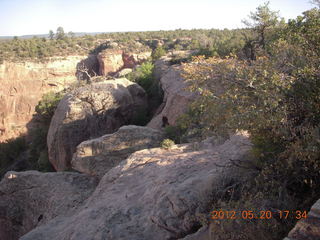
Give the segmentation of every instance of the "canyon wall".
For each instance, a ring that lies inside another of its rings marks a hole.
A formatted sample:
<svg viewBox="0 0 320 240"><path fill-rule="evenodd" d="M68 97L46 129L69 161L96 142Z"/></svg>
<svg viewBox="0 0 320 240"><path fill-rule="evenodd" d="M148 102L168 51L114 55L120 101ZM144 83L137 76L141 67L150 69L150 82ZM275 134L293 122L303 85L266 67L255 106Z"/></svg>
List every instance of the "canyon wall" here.
<svg viewBox="0 0 320 240"><path fill-rule="evenodd" d="M133 68L149 58L152 52L132 53L126 53L121 50L116 51L111 49L107 49L97 55L83 56L51 57L47 62L26 61L22 62L14 62L4 61L0 66L0 143L11 138L15 138L27 132L27 126L35 112L35 107L44 94L51 91L56 92L60 91L69 86L77 81L77 77L83 79L86 77L83 70L90 74L94 75L99 74L104 76L117 73L120 70L126 68Z"/></svg>
<svg viewBox="0 0 320 240"><path fill-rule="evenodd" d="M46 93L52 91L56 92L61 90L68 86L77 80L76 74L77 66L86 59L91 59L84 56L70 56L66 57L55 57L44 63L31 61L19 62L10 62L4 61L0 66L0 143L8 139L17 137L22 134L26 133L27 129L26 125L32 118L35 111L35 107L45 92ZM95 57L91 60L95 61Z"/></svg>

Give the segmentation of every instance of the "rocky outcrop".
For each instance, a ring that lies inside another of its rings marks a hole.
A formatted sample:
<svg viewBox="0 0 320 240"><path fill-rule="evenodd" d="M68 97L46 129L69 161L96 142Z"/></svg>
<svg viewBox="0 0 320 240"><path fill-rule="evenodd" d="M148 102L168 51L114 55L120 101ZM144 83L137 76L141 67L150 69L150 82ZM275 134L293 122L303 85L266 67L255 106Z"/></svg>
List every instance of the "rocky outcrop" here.
<svg viewBox="0 0 320 240"><path fill-rule="evenodd" d="M308 214L306 219L299 220L295 227L291 230L287 237L283 240L319 240L320 238L320 198L311 208L310 212Z"/></svg>
<svg viewBox="0 0 320 240"><path fill-rule="evenodd" d="M35 171L29 171L25 172L8 172L0 183L0 240L14 240L18 238L36 227L46 223L57 216L65 213L66 211L74 209L83 203L93 192L97 184L96 180L84 175L76 173L42 173Z"/></svg>
<svg viewBox="0 0 320 240"><path fill-rule="evenodd" d="M232 181L240 178L239 168L220 167L228 164L230 160L243 159L250 148L250 144L246 136L236 134L223 144L215 145L212 140L197 144L191 144L176 146L169 150L158 148L142 150L134 153L129 158L110 170L102 179L93 194L83 206L71 214L59 216L47 223L36 228L21 238L23 240L66 240L75 239L79 240L96 239L110 239L127 240L137 239L142 240L177 239L182 238L197 231L201 226L196 214L200 213L209 214L213 193L227 188Z"/></svg>
<svg viewBox="0 0 320 240"><path fill-rule="evenodd" d="M115 131L120 127L129 123L135 113L142 109L146 109L146 95L143 89L138 85L123 78L119 79L96 83L77 89L65 96L60 102L51 121L47 139L49 159L56 170L61 171L69 169L72 156L76 149L77 145L86 140L104 135Z"/></svg>
<svg viewBox="0 0 320 240"><path fill-rule="evenodd" d="M99 63L99 75L105 76L108 75L113 74L120 70L124 65L124 63L122 57L122 50L118 50L108 49L99 53L97 56Z"/></svg>
<svg viewBox="0 0 320 240"><path fill-rule="evenodd" d="M133 68L138 65L139 65L145 61L149 58L151 57L151 52L132 53L129 53L123 52L124 69L125 68Z"/></svg>
<svg viewBox="0 0 320 240"><path fill-rule="evenodd" d="M148 148L159 147L160 143L163 139L163 133L150 128L130 125L122 127L116 132L112 134L105 135L101 137L83 142L77 147L77 151L73 156L72 163L72 168L80 172L100 177L100 178L113 167L119 164L123 160L124 160L132 153L139 150Z"/></svg>
<svg viewBox="0 0 320 240"><path fill-rule="evenodd" d="M147 60L151 55L151 52L147 52L135 53L128 52L118 49L106 49L99 53L97 57L99 62L99 74L103 76L112 75L114 75L119 71L125 68L133 68Z"/></svg>
<svg viewBox="0 0 320 240"><path fill-rule="evenodd" d="M166 116L170 125L174 125L176 121L181 114L185 113L188 107L188 104L192 102L196 98L196 94L191 92L186 89L187 85L184 78L181 76L182 66L174 65L169 68L166 67L166 64L162 63L163 64L159 63L160 66L162 66L165 72L161 78L160 81L164 94L164 99L162 103L157 111L158 115L155 116L147 125L147 126L152 128L159 129L162 127L162 118Z"/></svg>
<svg viewBox="0 0 320 240"><path fill-rule="evenodd" d="M133 70L130 68L125 68L121 70L116 74L116 77L120 77L118 78L124 77L128 74L132 72Z"/></svg>
<svg viewBox="0 0 320 240"><path fill-rule="evenodd" d="M154 69L153 73L156 80L159 81L167 72L170 66L170 62L171 58L166 56L165 56L155 61L154 65Z"/></svg>
<svg viewBox="0 0 320 240"><path fill-rule="evenodd" d="M0 66L0 142L4 141L7 139L16 137L27 132L27 124L32 118L32 117L35 112L35 108L44 93L52 91L56 92L61 90L68 86L77 80L76 75L76 67L79 62L86 58L86 56L69 56L64 58L60 57L51 58L49 61L43 63L39 62L25 61L27 62L10 62L4 61Z"/></svg>

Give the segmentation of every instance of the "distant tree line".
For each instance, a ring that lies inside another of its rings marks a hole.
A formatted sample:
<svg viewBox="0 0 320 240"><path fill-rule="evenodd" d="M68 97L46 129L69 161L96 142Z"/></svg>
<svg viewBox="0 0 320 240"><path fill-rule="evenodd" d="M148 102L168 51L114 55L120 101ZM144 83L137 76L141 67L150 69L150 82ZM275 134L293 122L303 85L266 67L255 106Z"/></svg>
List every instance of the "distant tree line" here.
<svg viewBox="0 0 320 240"><path fill-rule="evenodd" d="M166 51L171 50L200 50L205 56L218 56L223 57L231 54L236 54L242 49L246 42L245 35L248 31L247 29L227 30L218 30L214 29L208 30L199 29L189 30L156 31L136 32L107 33L94 35L88 35L76 37L74 33L70 32L66 34L62 27L58 27L56 32L49 31L48 37L34 37L30 39L21 39L17 37L10 40L0 40L0 62L7 60L13 61L32 60L45 60L50 57L57 56L64 56L76 54L88 54L92 53L96 54L102 50L110 47L107 42L114 41L124 48L133 51L139 48L153 50L160 46Z"/></svg>

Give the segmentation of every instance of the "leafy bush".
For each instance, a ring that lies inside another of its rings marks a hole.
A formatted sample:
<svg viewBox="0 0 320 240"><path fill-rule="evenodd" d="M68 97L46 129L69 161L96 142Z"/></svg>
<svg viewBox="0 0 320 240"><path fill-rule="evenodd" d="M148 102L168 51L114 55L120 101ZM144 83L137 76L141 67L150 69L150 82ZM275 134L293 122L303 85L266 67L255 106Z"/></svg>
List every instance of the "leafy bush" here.
<svg viewBox="0 0 320 240"><path fill-rule="evenodd" d="M146 92L149 92L151 86L153 82L153 73L154 65L150 62L146 62L140 65L136 70L128 75L128 79L137 83L142 87L143 87Z"/></svg>
<svg viewBox="0 0 320 240"><path fill-rule="evenodd" d="M47 135L49 128L51 119L56 109L58 104L64 95L63 92L53 93L55 92L50 92L45 94L39 102L35 109L36 109L37 115L35 116L38 126L35 128L29 131L29 138L31 139L31 143L29 145L29 158L28 160L31 167L38 170L43 171L54 171L50 163L49 164L47 145Z"/></svg>
<svg viewBox="0 0 320 240"><path fill-rule="evenodd" d="M154 64L150 62L145 62L140 66L136 68L133 72L127 75L127 78L132 81L137 83L146 91L148 99L148 103L149 103L147 111L141 111L136 114L135 119L134 121L138 121L141 124L145 125L152 117L152 112L159 106L162 101L162 90L159 85L159 84L155 79L153 75Z"/></svg>
<svg viewBox="0 0 320 240"><path fill-rule="evenodd" d="M175 144L174 141L173 141L170 139L164 139L161 143L161 145L160 143L161 148L167 149L167 150L172 148Z"/></svg>
<svg viewBox="0 0 320 240"><path fill-rule="evenodd" d="M35 108L36 113L41 117L41 120L50 121L58 104L62 98L63 97L63 93L61 92L58 93L50 92L46 94L45 94L39 102L37 106Z"/></svg>
<svg viewBox="0 0 320 240"><path fill-rule="evenodd" d="M20 158L24 165L24 169L19 169L21 170L34 169L42 171L54 171L48 159L47 146L47 134L49 127L51 119L58 104L63 95L62 93L54 93L50 92L50 93L45 94L39 102L35 109L37 114L34 117L34 121L37 125L37 127L32 129L28 132L27 136L23 136L15 139L8 140L4 143L0 143L0 175L4 174L6 170L9 166L15 162ZM27 153L22 158L21 154L24 152ZM26 140L27 137L28 143Z"/></svg>
<svg viewBox="0 0 320 240"><path fill-rule="evenodd" d="M167 139L170 139L177 143L181 143L181 138L182 132L183 130L178 126L174 126L168 125L170 126L166 126L164 130L165 130L165 137L166 135Z"/></svg>
<svg viewBox="0 0 320 240"><path fill-rule="evenodd" d="M201 96L191 106L192 111L197 114L193 116L189 114L189 120L185 121L187 129L193 129L195 125L200 126L206 132L210 132L216 136L228 135L239 130L245 130L250 133L251 140L254 145L253 152L254 159L251 160L251 168L255 171L255 175L242 184L238 197L231 196L219 203L214 203L216 207L228 207L232 200L239 206L250 202L254 208L258 209L262 207L261 202L268 203L268 208L281 209L308 209L313 202L320 197L319 184L320 186L320 98L320 73L319 69L320 49L319 29L320 25L320 9L313 9L306 12L295 20L291 20L284 29L276 29L278 38L269 39L260 37L262 47L268 46L268 51L261 52L261 56L254 61L249 62L232 58L223 59L196 57L192 63L184 64L185 76L192 84L191 89L198 92ZM277 228L278 223L260 226L261 231L268 234L264 239L279 239L284 237L286 233L296 220L289 218L284 228ZM245 233L243 239L256 239L255 234ZM238 229L248 228L248 224L243 223ZM255 232L256 226L251 225L251 233ZM237 192L237 186L232 189ZM232 236L238 236L235 231Z"/></svg>
<svg viewBox="0 0 320 240"><path fill-rule="evenodd" d="M0 176L5 173L7 167L9 167L13 162L17 160L21 153L22 153L27 149L27 145L24 137L22 136L15 139L11 139L6 141L2 143L0 143Z"/></svg>
<svg viewBox="0 0 320 240"><path fill-rule="evenodd" d="M166 54L166 50L161 46L158 46L154 51L153 49L152 54L151 56L153 61L154 61L160 58Z"/></svg>

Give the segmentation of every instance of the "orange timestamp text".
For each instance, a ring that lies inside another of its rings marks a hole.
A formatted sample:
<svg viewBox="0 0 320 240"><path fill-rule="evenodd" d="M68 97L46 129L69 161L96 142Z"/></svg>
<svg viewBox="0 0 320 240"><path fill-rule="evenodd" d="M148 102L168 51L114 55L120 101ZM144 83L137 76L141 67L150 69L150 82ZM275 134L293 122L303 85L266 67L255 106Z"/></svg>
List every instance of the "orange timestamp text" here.
<svg viewBox="0 0 320 240"><path fill-rule="evenodd" d="M215 210L211 212L210 213L210 218L213 220L234 219L243 219L247 220L256 219L267 219L278 218L282 219L293 218L300 220L301 219L306 219L307 217L307 211L297 210L293 211L285 210L281 210L276 212L268 210L255 211L247 210L238 211L232 210L228 211L224 210Z"/></svg>

